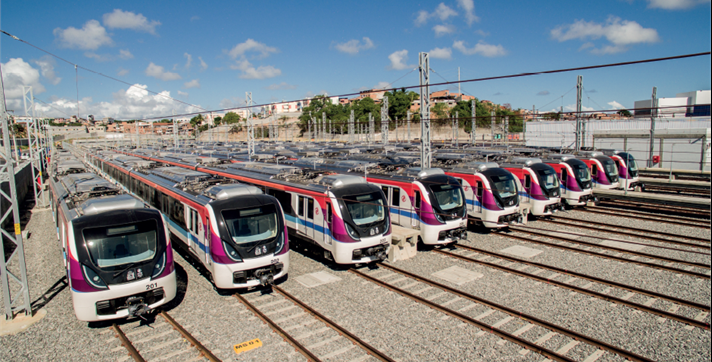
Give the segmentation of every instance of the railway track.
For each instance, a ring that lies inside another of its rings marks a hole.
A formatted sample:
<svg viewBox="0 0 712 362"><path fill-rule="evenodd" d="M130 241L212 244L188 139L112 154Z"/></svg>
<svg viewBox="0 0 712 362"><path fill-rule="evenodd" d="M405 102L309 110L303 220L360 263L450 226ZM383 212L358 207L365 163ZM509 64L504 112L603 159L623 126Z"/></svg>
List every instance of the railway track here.
<svg viewBox="0 0 712 362"><path fill-rule="evenodd" d="M615 354L633 361L650 361L650 359L633 353L624 349L559 326L533 316L461 291L390 265L379 263L379 270L366 272L350 268L350 272L419 303L482 329L478 334L492 333L502 338L498 344L514 343L522 347L520 354L525 355L530 351L534 351L550 359L557 361L576 361L568 355L576 353L586 355L585 361L594 361L606 353ZM545 345L557 345L553 348L546 348ZM555 336L559 337L552 343Z"/></svg>
<svg viewBox="0 0 712 362"><path fill-rule="evenodd" d="M131 358L137 362L142 362L157 359L163 359L175 361L186 361L205 360L216 362L221 361L207 349L182 326L165 311L161 311L156 317L156 322L149 326L145 325L135 328L123 328L132 330L127 333L117 324L112 324L111 329L122 346L117 349L124 349L129 353L121 361Z"/></svg>
<svg viewBox="0 0 712 362"><path fill-rule="evenodd" d="M360 361L368 360L393 361L387 355L371 346L367 343L314 309L300 301L278 286L272 286L274 293L264 294L250 301L244 295L234 294L236 298L259 318L267 324L299 353L309 360L318 361L334 358L345 361L356 359ZM290 333L299 333L295 337ZM274 320L272 316L279 316Z"/></svg>
<svg viewBox="0 0 712 362"><path fill-rule="evenodd" d="M699 219L710 219L710 215L709 211L705 211L698 209L687 208L678 206L653 204L637 201L633 201L617 200L613 201L607 200L600 201L600 205L605 206L610 209L618 210L622 209L627 210L643 210L659 214L665 214L666 216L689 217Z"/></svg>
<svg viewBox="0 0 712 362"><path fill-rule="evenodd" d="M523 241L571 251L634 264L641 265L662 270L705 279L710 279L710 275L702 272L690 270L696 267L709 270L710 266L705 264L692 262L632 251L630 250L567 238L562 237L536 231L529 228L520 228L510 227L509 230L523 234L527 234L537 237L541 237L580 246L576 247L546 240L535 239L535 238L504 232L498 232L499 235ZM605 249L616 252L616 254L608 254L591 250L591 248L598 248ZM658 264L650 261L638 260L641 257L653 259L659 261L665 261L669 264ZM670 266L676 263L688 265L687 269ZM635 256L633 258L624 258L619 255L628 254Z"/></svg>
<svg viewBox="0 0 712 362"><path fill-rule="evenodd" d="M657 315L663 318L677 321L699 328L710 329L709 323L702 321L710 312L710 306L621 283L580 273L566 269L516 258L511 256L465 245L458 244L454 251L449 251L444 248L433 250L438 253L462 260L474 263L516 275L570 290L614 303L624 305L638 310ZM697 314L697 319L685 317L685 314Z"/></svg>
<svg viewBox="0 0 712 362"><path fill-rule="evenodd" d="M578 209L577 211L620 217L632 218L636 219L671 224L708 229L710 229L710 223L707 221L702 221L678 217L665 216L628 210L612 209L596 207L587 207L584 209Z"/></svg>
<svg viewBox="0 0 712 362"><path fill-rule="evenodd" d="M657 231L647 229L624 226L614 224L578 219L556 215L546 219L540 219L540 221L548 222L563 225L568 225L591 230L599 230L610 233L640 237L653 240L697 248L710 249L710 239L706 238L695 237ZM681 239L703 243L701 244L670 239L669 238ZM653 234L653 236L645 235L640 234ZM666 236L666 239L660 236ZM613 229L620 229L621 231Z"/></svg>

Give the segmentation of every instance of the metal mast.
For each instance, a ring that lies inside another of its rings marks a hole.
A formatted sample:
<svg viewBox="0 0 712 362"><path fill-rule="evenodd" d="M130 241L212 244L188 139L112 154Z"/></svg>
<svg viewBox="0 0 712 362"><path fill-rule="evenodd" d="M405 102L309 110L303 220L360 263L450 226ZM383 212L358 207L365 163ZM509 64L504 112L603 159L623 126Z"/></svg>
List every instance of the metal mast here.
<svg viewBox="0 0 712 362"><path fill-rule="evenodd" d="M408 109L407 114L406 126L407 130L407 139L408 143L411 143L410 130L411 117L411 113Z"/></svg>
<svg viewBox="0 0 712 362"><path fill-rule="evenodd" d="M354 126L355 118L354 111L352 108L350 115L348 126L348 134L349 132L348 141L349 143L353 143L354 130Z"/></svg>
<svg viewBox="0 0 712 362"><path fill-rule="evenodd" d="M458 129L459 116L459 112L456 111L455 117L453 120L453 140L455 144L456 148L459 148Z"/></svg>
<svg viewBox="0 0 712 362"><path fill-rule="evenodd" d="M476 110L475 99L471 100L471 112L472 118L471 137L471 144L475 145L476 143Z"/></svg>
<svg viewBox="0 0 712 362"><path fill-rule="evenodd" d="M495 110L491 111L491 146L494 145L494 136L495 118ZM484 143L483 146L484 148Z"/></svg>
<svg viewBox="0 0 712 362"><path fill-rule="evenodd" d="M430 81L429 68L429 54L425 52L420 52L419 56L420 82L420 107L421 129L421 169L427 169L431 167L431 159L432 155L431 148L431 136L429 87Z"/></svg>
<svg viewBox="0 0 712 362"><path fill-rule="evenodd" d="M389 138L389 127L388 120L389 122L388 111L388 97L383 97L382 101L381 114L381 122L382 142L384 146L388 144Z"/></svg>
<svg viewBox="0 0 712 362"><path fill-rule="evenodd" d="M2 280L3 304L3 311L7 321L12 320L15 314L23 312L27 316L32 315L32 310L26 270L23 241L20 224L20 219L15 180L15 163L11 156L9 131L4 92L0 91L0 112L3 147L0 147L0 159L5 162L0 162L0 178L7 178L9 185L9 195L0 188L0 199L8 204L8 211L0 216L0 224L4 224L10 217L10 209L14 226L14 235L0 227L3 242L0 242L0 280ZM4 89L2 75L0 71L0 90ZM12 250L5 250L6 243ZM19 293L19 295L11 296L13 292ZM16 284L11 285L11 281Z"/></svg>
<svg viewBox="0 0 712 362"><path fill-rule="evenodd" d="M369 113L369 125L368 142L370 146L371 142L375 141L375 128L374 121L372 113Z"/></svg>
<svg viewBox="0 0 712 362"><path fill-rule="evenodd" d="M652 94L651 109L651 113L650 120L651 118L650 135L650 142L649 140L650 147L648 161L648 168L653 166L652 158L653 160L654 146L655 122L656 121L657 113L658 102L656 92L657 94L657 88L653 86ZM671 164L671 170L672 168L672 162Z"/></svg>
<svg viewBox="0 0 712 362"><path fill-rule="evenodd" d="M247 123L248 131L247 129L248 143L248 154L250 161L254 157L255 151L255 147L254 128L251 115L252 96L252 92L246 92L247 117Z"/></svg>
<svg viewBox="0 0 712 362"><path fill-rule="evenodd" d="M582 122L580 115L581 109L581 103L582 81L582 76L578 75L577 78L577 90L576 113L576 129L575 146L575 150L579 152L583 145L582 132L583 127Z"/></svg>
<svg viewBox="0 0 712 362"><path fill-rule="evenodd" d="M36 202L38 206L43 208L47 206L44 193L44 189L42 179L42 169L40 161L42 156L36 117L35 118L33 91L32 87L23 86L23 100L25 115L31 119L26 124L26 131L28 142L33 182L33 189Z"/></svg>

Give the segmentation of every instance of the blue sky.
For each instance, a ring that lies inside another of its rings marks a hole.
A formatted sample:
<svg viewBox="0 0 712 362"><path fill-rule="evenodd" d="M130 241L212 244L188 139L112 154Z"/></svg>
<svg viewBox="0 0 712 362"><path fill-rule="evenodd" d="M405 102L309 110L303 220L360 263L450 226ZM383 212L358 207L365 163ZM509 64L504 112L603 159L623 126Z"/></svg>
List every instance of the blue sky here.
<svg viewBox="0 0 712 362"><path fill-rule="evenodd" d="M418 52L429 52L432 82L455 81L458 76L468 79L698 53L710 50L710 0L603 0L592 2L566 1L476 1L468 0L404 2L361 1L355 2L221 1L199 2L180 1L67 2L26 0L2 2L0 28L71 63L125 82L117 82L79 68L77 75L73 66L6 35L0 35L0 56L8 108L23 115L21 85L32 85L40 114L59 117L77 114L77 92L80 115L124 119L158 117L207 110L244 106L245 92L252 92L256 104L299 99L317 94L340 95L378 87L400 87L418 85ZM615 68L462 84L463 93L518 108L549 110L574 106L576 75L583 75L585 109L632 108L634 101L649 98L654 85L660 97L671 97L681 92L710 88L710 55L697 58ZM164 94L186 103L177 102L150 92Z"/></svg>

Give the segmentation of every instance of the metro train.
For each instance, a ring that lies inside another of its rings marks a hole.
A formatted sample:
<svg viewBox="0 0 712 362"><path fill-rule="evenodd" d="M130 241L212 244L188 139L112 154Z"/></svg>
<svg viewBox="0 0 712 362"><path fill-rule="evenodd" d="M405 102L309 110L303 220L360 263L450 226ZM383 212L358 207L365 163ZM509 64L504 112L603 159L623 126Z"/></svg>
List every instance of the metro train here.
<svg viewBox="0 0 712 362"><path fill-rule="evenodd" d="M618 167L612 159L599 151L582 151L578 156L579 159L588 165L591 173L591 177L594 188L609 189L614 189L620 187Z"/></svg>
<svg viewBox="0 0 712 362"><path fill-rule="evenodd" d="M165 215L170 233L187 247L211 274L215 286L219 288L248 288L260 285L267 286L272 285L274 281L287 275L289 266L289 245L284 214L276 198L265 194L258 187L237 183L230 179L177 167L160 167L154 162L135 157L106 152L91 155L93 165Z"/></svg>
<svg viewBox="0 0 712 362"><path fill-rule="evenodd" d="M563 208L561 201L561 194L559 179L555 170L550 166L544 163L538 158L529 158L515 157L506 163L502 163L501 167L511 172L514 176L518 178L523 187L520 196L526 198L520 202L529 203L531 215L540 216L550 215Z"/></svg>
<svg viewBox="0 0 712 362"><path fill-rule="evenodd" d="M547 156L543 161L554 169L558 176L560 182L562 203L571 206L580 206L585 205L590 201L595 203L596 199L593 193L593 182L591 178L591 172L586 163L576 158L576 156L568 154L552 154Z"/></svg>
<svg viewBox="0 0 712 362"><path fill-rule="evenodd" d="M172 300L176 294L176 281L171 244L166 226L160 213L132 195L126 194L117 186L93 173L86 172L76 165L78 161L65 158L54 162L49 183L51 208L53 212L76 317L82 321L100 321L121 318L142 317L151 310Z"/></svg>
<svg viewBox="0 0 712 362"><path fill-rule="evenodd" d="M616 150L604 149L601 151L612 159L617 164L620 183L620 187L624 189L627 187L630 190L643 190L645 186L640 180L638 166L634 156L629 153Z"/></svg>
<svg viewBox="0 0 712 362"><path fill-rule="evenodd" d="M365 170L368 182L379 186L383 191L388 202L392 222L397 225L419 230L422 243L428 245L446 244L467 238L467 212L465 196L459 183L455 178L447 175L442 169L436 168L425 169L405 167L395 170L378 169L375 163L354 160L315 158L302 158L292 163L292 165L307 168L312 167L316 169L355 175L358 169Z"/></svg>
<svg viewBox="0 0 712 362"><path fill-rule="evenodd" d="M386 211L387 201L381 189L368 183L361 177L306 170L293 166L248 162L232 163L219 165L205 166L199 163L176 162L175 158L181 155L174 154L174 160L168 160L160 155L149 156L132 150L126 154L161 163L225 177L256 186L269 195L276 197L284 209L287 227L290 234L315 246L322 251L325 258L339 264L358 264L385 260L391 244L391 218Z"/></svg>

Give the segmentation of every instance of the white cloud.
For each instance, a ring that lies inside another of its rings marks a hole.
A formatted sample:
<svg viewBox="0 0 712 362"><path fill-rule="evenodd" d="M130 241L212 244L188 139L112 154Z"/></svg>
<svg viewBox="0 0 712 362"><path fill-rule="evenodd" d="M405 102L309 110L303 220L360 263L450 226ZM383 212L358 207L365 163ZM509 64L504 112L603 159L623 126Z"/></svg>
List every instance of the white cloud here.
<svg viewBox="0 0 712 362"><path fill-rule="evenodd" d="M464 10L465 12L465 16L467 24L470 25L474 22L479 22L479 17L475 15L474 10L474 4L473 0L457 0L458 6L460 8Z"/></svg>
<svg viewBox="0 0 712 362"><path fill-rule="evenodd" d="M709 0L648 0L648 8L658 8L668 10L682 10L691 8L701 4L708 3L711 1Z"/></svg>
<svg viewBox="0 0 712 362"><path fill-rule="evenodd" d="M40 71L34 68L28 63L21 58L11 58L8 62L2 64L2 73L5 95L8 109L13 109L17 115L24 115L22 109L24 109L23 102L23 90L22 86L31 86L33 89L33 94L37 95L46 91L45 87L40 82Z"/></svg>
<svg viewBox="0 0 712 362"><path fill-rule="evenodd" d="M483 37L486 37L490 35L490 33L480 29L479 29L474 32L474 33Z"/></svg>
<svg viewBox="0 0 712 362"><path fill-rule="evenodd" d="M264 58L270 55L270 53L275 53L279 51L276 47L270 47L265 44L257 42L252 39L247 39L245 42L238 44L229 51L228 54L232 59L245 56L247 52L255 52L259 53L259 58Z"/></svg>
<svg viewBox="0 0 712 362"><path fill-rule="evenodd" d="M68 27L67 29L55 28L53 32L61 47L94 50L105 45L112 45L113 43L112 39L108 36L105 28L101 26L97 20L88 20L80 30L73 27Z"/></svg>
<svg viewBox="0 0 712 362"><path fill-rule="evenodd" d="M477 54L487 57L492 57L503 56L507 54L507 51L500 45L494 45L488 44L483 41L479 41L473 48L467 48L463 41L454 41L453 47L461 52L466 55L470 55Z"/></svg>
<svg viewBox="0 0 712 362"><path fill-rule="evenodd" d="M119 56L121 59L133 59L134 57L132 53L128 50L120 50L119 53L120 53Z"/></svg>
<svg viewBox="0 0 712 362"><path fill-rule="evenodd" d="M200 88L200 83L199 79L195 79L184 83L184 87L185 89L196 88Z"/></svg>
<svg viewBox="0 0 712 362"><path fill-rule="evenodd" d="M178 96L179 95L186 98L189 96L189 93L180 91L179 89L177 92Z"/></svg>
<svg viewBox="0 0 712 362"><path fill-rule="evenodd" d="M442 35L454 33L456 29L453 25L449 24L444 24L440 25L437 25L433 27L433 31L434 31L436 36L442 36Z"/></svg>
<svg viewBox="0 0 712 362"><path fill-rule="evenodd" d="M269 90L287 90L296 89L297 87L296 85L292 85L285 82L282 82L278 84L273 84L266 87L265 88Z"/></svg>
<svg viewBox="0 0 712 362"><path fill-rule="evenodd" d="M408 65L407 62L408 54L408 50L403 50L397 51L389 55L388 57L391 62L390 69L397 70L409 69L414 67L414 65Z"/></svg>
<svg viewBox="0 0 712 362"><path fill-rule="evenodd" d="M164 67L156 65L152 62L151 62L146 69L145 72L146 75L162 80L166 81L182 79L179 74L170 72L165 70Z"/></svg>
<svg viewBox="0 0 712 362"><path fill-rule="evenodd" d="M430 49L429 55L431 58L442 59L450 60L452 55L452 51L451 49L446 47L447 48L435 48L431 50Z"/></svg>
<svg viewBox="0 0 712 362"><path fill-rule="evenodd" d="M335 45L336 49L342 52L350 54L357 54L359 51L373 48L374 46L373 42L367 37L363 37L363 43L359 40L355 39L348 41L344 43L339 43Z"/></svg>
<svg viewBox="0 0 712 362"><path fill-rule="evenodd" d="M208 67L207 63L201 58L203 57L198 57L199 61L200 61L200 65L201 71L203 71L207 69Z"/></svg>
<svg viewBox="0 0 712 362"><path fill-rule="evenodd" d="M45 56L38 60L34 60L33 63L40 67L41 75L47 79L51 84L55 85L59 84L62 78L58 77L55 73L54 69L55 63L56 65L55 59L48 55Z"/></svg>
<svg viewBox="0 0 712 362"><path fill-rule="evenodd" d="M245 59L237 61L235 65L231 65L231 69L235 69L239 70L243 72L239 77L243 79L263 79L272 78L281 75L281 70L276 68L270 65L266 66L260 66L256 68L248 61Z"/></svg>
<svg viewBox="0 0 712 362"><path fill-rule="evenodd" d="M428 22L427 21L430 15L427 11L423 10L422 10L418 12L418 16L416 18L414 22L416 26L421 26Z"/></svg>
<svg viewBox="0 0 712 362"><path fill-rule="evenodd" d="M616 101L612 101L607 103L609 105L614 109L625 109L625 107L621 104Z"/></svg>
<svg viewBox="0 0 712 362"><path fill-rule="evenodd" d="M620 17L610 16L605 23L587 22L583 20L578 20L571 24L559 26L551 30L551 37L560 42L576 39L580 40L597 39L603 37L613 44L604 46L598 50L590 41L582 45L581 49L591 48L591 52L596 53L615 53L627 50L628 45L640 43L652 43L660 41L657 31L651 28L644 28L635 21L622 20Z"/></svg>
<svg viewBox="0 0 712 362"><path fill-rule="evenodd" d="M458 15L458 13L443 3L440 3L433 14L433 16L437 16L441 21L446 21L449 17Z"/></svg>
<svg viewBox="0 0 712 362"><path fill-rule="evenodd" d="M192 63L192 55L188 53L184 53L184 57L186 58L186 63L184 67L186 68L186 69L190 67Z"/></svg>
<svg viewBox="0 0 712 362"><path fill-rule="evenodd" d="M576 111L576 106L575 104L572 104L564 106L564 109L565 111L574 112ZM581 108L582 111L594 111L594 108L590 107L587 107L582 105ZM554 110L557 111L559 110Z"/></svg>
<svg viewBox="0 0 712 362"><path fill-rule="evenodd" d="M102 62L111 61L114 57L108 54L99 54L92 52L85 52L84 55L88 58L93 59L99 62Z"/></svg>
<svg viewBox="0 0 712 362"><path fill-rule="evenodd" d="M129 73L129 70L125 69L120 67L117 71L117 76L123 76Z"/></svg>
<svg viewBox="0 0 712 362"><path fill-rule="evenodd" d="M127 11L123 11L119 9L115 9L112 13L103 14L103 24L109 28L128 29L144 32L156 35L155 28L162 23L154 20L150 21L141 14L137 14Z"/></svg>
<svg viewBox="0 0 712 362"><path fill-rule="evenodd" d="M391 83L384 81L380 81L382 82L378 82L373 88L374 89L386 89L391 86Z"/></svg>

